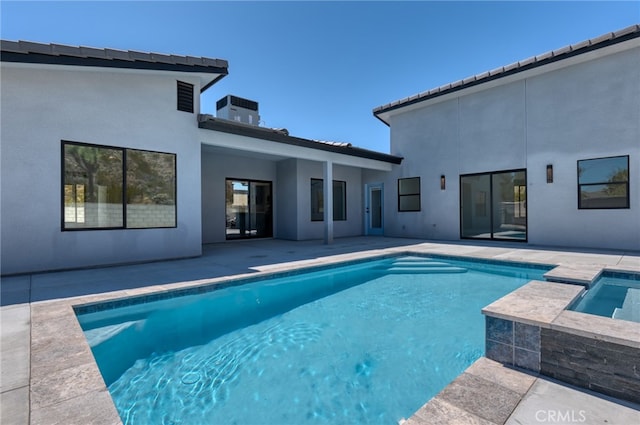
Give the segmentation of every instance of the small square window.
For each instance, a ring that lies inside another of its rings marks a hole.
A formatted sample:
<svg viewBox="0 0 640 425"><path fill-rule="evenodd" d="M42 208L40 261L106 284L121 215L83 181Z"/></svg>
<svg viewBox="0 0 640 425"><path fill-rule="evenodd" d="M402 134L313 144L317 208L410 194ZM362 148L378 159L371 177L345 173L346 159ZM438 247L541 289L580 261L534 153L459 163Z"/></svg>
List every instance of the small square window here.
<svg viewBox="0 0 640 425"><path fill-rule="evenodd" d="M420 177L414 177L412 178L408 178L398 179L398 211L400 212L421 211L420 188Z"/></svg>
<svg viewBox="0 0 640 425"><path fill-rule="evenodd" d="M583 160L578 160L578 209L606 209L629 208L629 156L612 157Z"/></svg>

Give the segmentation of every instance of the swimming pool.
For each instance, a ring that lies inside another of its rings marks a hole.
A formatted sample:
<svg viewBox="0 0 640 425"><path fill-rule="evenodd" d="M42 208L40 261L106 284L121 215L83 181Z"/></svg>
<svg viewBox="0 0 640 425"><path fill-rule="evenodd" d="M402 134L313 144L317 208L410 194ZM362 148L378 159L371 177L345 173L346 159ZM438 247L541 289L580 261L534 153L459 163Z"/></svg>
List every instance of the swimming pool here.
<svg viewBox="0 0 640 425"><path fill-rule="evenodd" d="M484 352L484 322L480 308L533 279L540 280L549 267L463 261L445 257L430 258L403 256L275 277L228 282L222 286L196 288L200 294L166 293L77 308L77 315L124 424L151 423L163 424L194 423L286 424L321 423L395 423L416 411L425 401L434 396Z"/></svg>
<svg viewBox="0 0 640 425"><path fill-rule="evenodd" d="M572 310L616 319L638 322L640 322L640 273L628 273L604 271L601 276L594 284L571 308Z"/></svg>

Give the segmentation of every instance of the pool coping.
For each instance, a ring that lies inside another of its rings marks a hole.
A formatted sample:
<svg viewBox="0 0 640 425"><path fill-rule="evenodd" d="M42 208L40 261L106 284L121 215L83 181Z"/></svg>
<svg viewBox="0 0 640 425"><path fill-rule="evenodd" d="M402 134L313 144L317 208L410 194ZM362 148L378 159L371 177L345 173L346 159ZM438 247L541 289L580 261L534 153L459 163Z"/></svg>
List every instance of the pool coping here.
<svg viewBox="0 0 640 425"><path fill-rule="evenodd" d="M617 345L616 350L625 347L640 353L640 323L620 320L568 310L593 282L586 282L586 286L566 283L532 281L481 309L487 320L486 342L487 346L486 354L478 360L413 415L402 425L416 425L440 423L472 423L488 425L501 425L509 423L522 423L517 420L508 421L515 414L522 417L523 413L514 413L533 386L542 380L548 381L553 378L545 376L540 357L541 350L540 333L542 329L593 340L594 344L607 343ZM617 406L598 401L604 406L605 412L593 412L594 408L585 406L581 411L571 410L552 411L552 415L574 415L573 422L584 422L595 414L607 416L609 420L621 421L617 413L610 412ZM636 420L640 417L640 412L634 414L640 407L635 400L629 400L620 403L620 409L627 409L623 413L627 419ZM518 342L518 324L538 331L533 345L522 336ZM536 355L538 361L518 363L518 351ZM600 385L594 397L612 397L605 386ZM534 411L534 415L549 410L548 404ZM546 422L536 417L535 421L528 417L526 423ZM604 269L595 275L594 280L608 271ZM584 389L574 391L588 391L594 385L586 385ZM571 346L570 351L579 350L578 346ZM507 349L493 349L496 345ZM498 321L497 326L489 324ZM580 370L577 363L574 370Z"/></svg>
<svg viewBox="0 0 640 425"><path fill-rule="evenodd" d="M294 276L301 274L326 270L336 266L351 266L378 260L390 259L402 256L418 256L427 259L458 261L462 260L468 262L483 264L490 264L517 267L526 267L536 269L554 269L554 264L528 263L517 261L486 259L437 254L423 254L412 251L405 251L392 253L380 254L367 257L327 264L326 263L307 266L301 268L253 273L245 275L234 275L213 280L197 281L192 285L140 294L73 305L74 312L78 315L91 313L170 299L185 296L200 295L231 287L249 284L254 282Z"/></svg>
<svg viewBox="0 0 640 425"><path fill-rule="evenodd" d="M636 423L640 415L640 406L610 398L594 392L581 389L544 376L510 367L482 356L470 366L444 389L425 404L409 418L400 421L400 425L431 425L435 424L452 425L464 424L487 425L514 425L548 423L601 423L624 424Z"/></svg>
<svg viewBox="0 0 640 425"><path fill-rule="evenodd" d="M369 250L272 265L264 268L256 273L244 273L216 278L174 283L117 291L96 295L88 295L60 300L44 301L31 303L30 383L30 422L39 424L60 423L113 424L122 423L94 360L91 351L73 311L75 306L180 289L193 288L223 283L245 278L254 278L315 266L328 266L347 261L362 261L375 257L405 255L451 255L446 244L424 243L408 246ZM465 259L479 259L547 265L548 261L526 260L509 258L509 249L484 247L482 252L472 249L470 253L455 253L455 257ZM570 274L577 269L569 266L566 276L559 276L571 280L577 276ZM638 272L640 268L616 266L616 270ZM608 268L606 264L600 267L601 271Z"/></svg>

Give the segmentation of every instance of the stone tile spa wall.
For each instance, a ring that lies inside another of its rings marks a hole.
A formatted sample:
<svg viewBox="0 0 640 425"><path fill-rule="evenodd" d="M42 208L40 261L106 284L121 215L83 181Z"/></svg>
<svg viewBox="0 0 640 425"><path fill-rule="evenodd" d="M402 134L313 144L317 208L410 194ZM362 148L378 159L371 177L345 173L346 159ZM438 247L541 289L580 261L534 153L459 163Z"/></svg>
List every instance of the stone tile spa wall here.
<svg viewBox="0 0 640 425"><path fill-rule="evenodd" d="M540 372L545 375L580 387L587 388L608 395L640 404L640 349L629 346L601 340L595 338L576 335L552 329L542 328L541 333L541 355Z"/></svg>

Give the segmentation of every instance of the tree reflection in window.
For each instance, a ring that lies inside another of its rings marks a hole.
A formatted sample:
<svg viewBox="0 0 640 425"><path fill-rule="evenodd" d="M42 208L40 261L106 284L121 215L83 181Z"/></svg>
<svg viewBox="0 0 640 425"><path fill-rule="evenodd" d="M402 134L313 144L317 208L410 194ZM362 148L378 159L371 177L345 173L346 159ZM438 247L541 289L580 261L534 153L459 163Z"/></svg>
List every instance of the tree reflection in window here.
<svg viewBox="0 0 640 425"><path fill-rule="evenodd" d="M126 158L127 180L127 227L132 228L157 227L171 227L175 225L175 155L169 154L128 149Z"/></svg>
<svg viewBox="0 0 640 425"><path fill-rule="evenodd" d="M80 229L176 227L176 171L175 154L171 154L84 144L72 142L63 142L63 230Z"/></svg>
<svg viewBox="0 0 640 425"><path fill-rule="evenodd" d="M578 205L579 209L604 209L629 208L629 156L614 157L591 159L578 161L578 188L579 192L578 201Z"/></svg>
<svg viewBox="0 0 640 425"><path fill-rule="evenodd" d="M123 149L70 144L66 143L64 147L64 188L65 192L64 219L65 228L115 228L123 226L122 190L123 184Z"/></svg>

